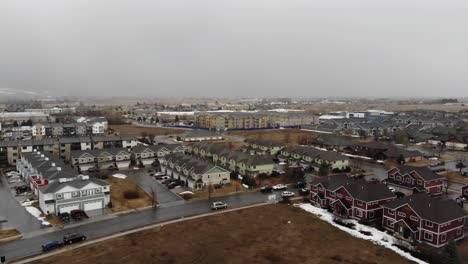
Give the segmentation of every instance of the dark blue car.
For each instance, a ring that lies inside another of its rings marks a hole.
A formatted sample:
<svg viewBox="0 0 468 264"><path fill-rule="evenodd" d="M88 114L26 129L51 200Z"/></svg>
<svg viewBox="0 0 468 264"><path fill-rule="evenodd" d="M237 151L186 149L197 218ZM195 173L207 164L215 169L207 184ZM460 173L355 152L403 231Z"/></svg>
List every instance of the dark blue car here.
<svg viewBox="0 0 468 264"><path fill-rule="evenodd" d="M42 245L42 251L46 251L51 250L62 246L65 244L61 241L50 241Z"/></svg>

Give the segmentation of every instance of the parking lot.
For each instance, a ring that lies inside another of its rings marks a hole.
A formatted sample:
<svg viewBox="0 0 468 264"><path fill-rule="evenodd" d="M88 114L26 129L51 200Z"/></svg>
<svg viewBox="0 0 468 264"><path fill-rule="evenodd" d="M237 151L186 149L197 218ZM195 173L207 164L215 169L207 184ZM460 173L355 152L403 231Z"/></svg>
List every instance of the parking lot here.
<svg viewBox="0 0 468 264"><path fill-rule="evenodd" d="M0 223L0 229L4 229L15 228L21 233L30 232L38 230L42 228L41 222L25 210L25 208L19 203L22 201L30 197L30 195L24 195L16 196L16 192L14 191L14 187L25 183L17 179L11 179L10 185L6 176L1 172L0 173L0 218L2 218L2 223Z"/></svg>
<svg viewBox="0 0 468 264"><path fill-rule="evenodd" d="M152 177L148 171L151 168L141 168L143 169L136 170L122 171L122 173L126 175L147 193L151 196L153 191L156 193L157 199L160 204L164 204L171 203L179 201L183 201L184 200L175 193L177 192L181 192L184 190L179 188L170 190L164 185L160 181L156 180Z"/></svg>

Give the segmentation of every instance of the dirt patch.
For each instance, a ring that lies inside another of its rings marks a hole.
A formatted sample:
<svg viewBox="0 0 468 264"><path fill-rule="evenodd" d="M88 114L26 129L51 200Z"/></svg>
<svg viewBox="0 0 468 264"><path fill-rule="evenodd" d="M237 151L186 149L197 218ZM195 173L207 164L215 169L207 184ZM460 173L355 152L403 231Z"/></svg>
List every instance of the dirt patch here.
<svg viewBox="0 0 468 264"><path fill-rule="evenodd" d="M365 264L376 263L411 263L391 251L367 241L355 238L308 213L300 209L287 205L270 205L200 218L132 234L54 256L34 263L113 263L117 260L127 263L228 263L233 264L242 263L361 263Z"/></svg>
<svg viewBox="0 0 468 264"><path fill-rule="evenodd" d="M184 132L185 131L180 129L164 128L142 127L131 125L110 125L109 128L116 132L117 132L122 136L140 136L146 133L146 135L151 135L153 136L162 135L179 134Z"/></svg>
<svg viewBox="0 0 468 264"><path fill-rule="evenodd" d="M289 145L306 144L311 141L317 138L319 134L314 132L297 129L283 129L279 130L275 129L276 130L265 130L243 131L237 131L229 132L230 134L244 137L249 138L269 140L282 143Z"/></svg>
<svg viewBox="0 0 468 264"><path fill-rule="evenodd" d="M18 230L14 229L9 229L11 230L4 230L0 231L0 239L2 239L15 236L18 235L20 235L20 232Z"/></svg>
<svg viewBox="0 0 468 264"><path fill-rule="evenodd" d="M222 196L237 192L243 192L248 191L243 187L242 187L238 180L232 180L231 179L230 184L225 185L221 188L217 189L213 187L212 191L211 196L212 197ZM207 198L209 197L209 193L208 188L204 188L206 189L198 190L194 191L194 196L193 194L192 199L198 199Z"/></svg>
<svg viewBox="0 0 468 264"><path fill-rule="evenodd" d="M463 183L464 183L468 184L468 178L463 176L457 171L451 171L444 173L440 173L443 175L450 181L458 182Z"/></svg>
<svg viewBox="0 0 468 264"><path fill-rule="evenodd" d="M111 194L112 212L119 212L142 207L151 206L152 204L152 200L150 196L143 190L137 185L129 179L124 179L109 177L106 181L110 184ZM127 192L134 192L138 193L139 198L131 199L125 199L124 194Z"/></svg>

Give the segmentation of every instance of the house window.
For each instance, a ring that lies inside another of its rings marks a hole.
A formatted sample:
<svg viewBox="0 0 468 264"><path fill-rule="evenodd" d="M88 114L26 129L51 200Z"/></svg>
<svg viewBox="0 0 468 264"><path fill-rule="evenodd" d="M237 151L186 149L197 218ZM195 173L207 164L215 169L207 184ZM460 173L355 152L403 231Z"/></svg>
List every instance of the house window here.
<svg viewBox="0 0 468 264"><path fill-rule="evenodd" d="M358 217L362 217L362 211L360 210L356 210L356 213Z"/></svg>
<svg viewBox="0 0 468 264"><path fill-rule="evenodd" d="M337 194L338 199L339 198L343 198L342 194Z"/></svg>
<svg viewBox="0 0 468 264"><path fill-rule="evenodd" d="M56 197L57 200L59 200L63 199L63 194L57 194Z"/></svg>
<svg viewBox="0 0 468 264"><path fill-rule="evenodd" d="M349 197L346 197L346 200L351 202L353 200Z"/></svg>
<svg viewBox="0 0 468 264"><path fill-rule="evenodd" d="M362 206L363 205L362 201L357 200L357 205Z"/></svg>
<svg viewBox="0 0 468 264"><path fill-rule="evenodd" d="M397 181L401 181L401 176L397 176L396 179Z"/></svg>
<svg viewBox="0 0 468 264"><path fill-rule="evenodd" d="M390 179L394 179L395 178L394 175L390 175L389 177Z"/></svg>
<svg viewBox="0 0 468 264"><path fill-rule="evenodd" d="M410 216L410 219L413 221L418 221L418 218L413 216Z"/></svg>
<svg viewBox="0 0 468 264"><path fill-rule="evenodd" d="M425 223L426 226L429 227L433 227L433 223L426 220Z"/></svg>
<svg viewBox="0 0 468 264"><path fill-rule="evenodd" d="M87 196L87 191L85 190L83 191L81 191L81 195L83 196Z"/></svg>
<svg viewBox="0 0 468 264"><path fill-rule="evenodd" d="M406 214L402 212L398 212L398 216L402 217L406 217Z"/></svg>
<svg viewBox="0 0 468 264"><path fill-rule="evenodd" d="M411 179L409 178L407 178L406 181L407 183L411 183Z"/></svg>
<svg viewBox="0 0 468 264"><path fill-rule="evenodd" d="M464 192L467 196L468 194L468 189L465 189Z"/></svg>
<svg viewBox="0 0 468 264"><path fill-rule="evenodd" d="M457 231L457 235L461 235L462 233L462 228L458 228Z"/></svg>
<svg viewBox="0 0 468 264"><path fill-rule="evenodd" d="M79 192L77 191L73 192L72 193L72 197L79 197Z"/></svg>
<svg viewBox="0 0 468 264"><path fill-rule="evenodd" d="M101 193L101 189L97 188L99 189L95 189L95 193L97 194Z"/></svg>
<svg viewBox="0 0 468 264"><path fill-rule="evenodd" d="M431 240L431 242L433 237L432 233L425 232L424 235L424 239L429 240Z"/></svg>
<svg viewBox="0 0 468 264"><path fill-rule="evenodd" d="M422 182L422 180L417 180L417 184L419 185L423 185Z"/></svg>
<svg viewBox="0 0 468 264"><path fill-rule="evenodd" d="M370 211L369 214L369 218L373 218L375 214L374 211Z"/></svg>
<svg viewBox="0 0 468 264"><path fill-rule="evenodd" d="M391 227L395 226L394 225L394 220L392 219L387 219L387 225Z"/></svg>
<svg viewBox="0 0 468 264"><path fill-rule="evenodd" d="M441 242L445 242L447 237L446 238L446 233L442 233L444 234L441 234Z"/></svg>

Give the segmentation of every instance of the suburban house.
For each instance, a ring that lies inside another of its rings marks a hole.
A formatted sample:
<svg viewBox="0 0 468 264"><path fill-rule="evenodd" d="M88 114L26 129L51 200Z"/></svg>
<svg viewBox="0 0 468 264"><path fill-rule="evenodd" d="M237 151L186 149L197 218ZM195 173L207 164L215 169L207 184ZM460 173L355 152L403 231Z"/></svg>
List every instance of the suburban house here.
<svg viewBox="0 0 468 264"><path fill-rule="evenodd" d="M134 157L137 162L141 161L143 165L151 164L157 159L173 153L184 153L184 147L178 144L163 144L159 145L152 145L146 146L142 145L138 146L132 148L131 152L134 156Z"/></svg>
<svg viewBox="0 0 468 264"><path fill-rule="evenodd" d="M358 143L346 137L330 134L322 134L315 139L311 143L318 147L327 149L328 150L335 150L342 151L346 150L352 146L356 145Z"/></svg>
<svg viewBox="0 0 468 264"><path fill-rule="evenodd" d="M188 142L206 141L210 141L223 140L223 136L221 134L207 130L190 130L178 135L178 137L181 141Z"/></svg>
<svg viewBox="0 0 468 264"><path fill-rule="evenodd" d="M60 178L59 180L39 188L39 205L42 211L46 214L57 214L67 212L69 213L71 210L80 209L86 211L103 209L110 203L110 185L105 181L85 175L79 175L74 178Z"/></svg>
<svg viewBox="0 0 468 264"><path fill-rule="evenodd" d="M203 143L194 143L187 151L192 155L198 157L218 165L231 171L236 171L242 175L247 175L255 177L259 174L271 174L275 168L275 164L272 157L268 155L253 155L241 151L228 149L223 144Z"/></svg>
<svg viewBox="0 0 468 264"><path fill-rule="evenodd" d="M442 193L445 180L447 180L442 176L434 172L427 167L420 167L401 165L402 166L395 167L387 171L387 177L386 181L388 185L394 187L396 190L408 195L415 193L422 192L426 193L430 195L438 195Z"/></svg>
<svg viewBox="0 0 468 264"><path fill-rule="evenodd" d="M244 142L243 150L252 154L261 155L269 155L273 156L278 154L279 153L281 149L285 147L285 144L272 141L271 140L253 139L248 138Z"/></svg>
<svg viewBox="0 0 468 264"><path fill-rule="evenodd" d="M318 149L313 147L305 146L293 146L282 149L278 159L281 161L288 161L291 165L295 166L314 167L320 167L320 165L324 163L328 165L332 170L344 170L350 167L349 159L345 156L337 152L333 151L326 151Z"/></svg>
<svg viewBox="0 0 468 264"><path fill-rule="evenodd" d="M418 151L411 151L400 148L392 144L386 144L381 142L375 141L370 141L372 142L360 143L355 145L351 147L352 151L352 154L364 156L377 160L392 160L396 161L403 157L404 162L410 162L419 161L423 159L423 154Z"/></svg>
<svg viewBox="0 0 468 264"><path fill-rule="evenodd" d="M395 199L395 195L389 190L385 184L368 182L362 179L349 178L345 175L338 175L340 176L323 177L315 179L311 182L310 193L310 202L319 207L331 209L335 215L342 217L366 221L372 221L382 217L382 210L381 205Z"/></svg>
<svg viewBox="0 0 468 264"><path fill-rule="evenodd" d="M110 148L108 149L98 149L77 151L73 151L71 155L71 163L73 167L79 168L82 172L90 169L101 168L105 169L114 168L118 168L120 169L129 167L131 160L130 153L124 148Z"/></svg>
<svg viewBox="0 0 468 264"><path fill-rule="evenodd" d="M437 199L430 197L426 194L421 193L398 199L382 205L383 211L383 216L382 223L384 228L393 233L396 237L419 242L426 243L432 246L439 247L446 245L449 241L462 239L464 236L464 230L466 214L455 202L447 200Z"/></svg>
<svg viewBox="0 0 468 264"><path fill-rule="evenodd" d="M89 210L102 209L107 206L110 200L110 185L104 181L84 175L80 175L77 170L69 166L65 165L61 159L48 153L35 150L30 153L22 153L16 165L18 171L22 176L26 182L30 184L33 193L38 199L41 210L46 214L56 214L70 211L76 209Z"/></svg>
<svg viewBox="0 0 468 264"><path fill-rule="evenodd" d="M210 185L216 185L225 184L230 182L230 171L227 170L221 167L208 162L197 159L182 153L175 153L166 155L160 158L161 170L172 177L184 181L187 186L192 189L199 189L204 188Z"/></svg>
<svg viewBox="0 0 468 264"><path fill-rule="evenodd" d="M15 165L17 160L22 153L27 153L36 150L53 154L61 157L68 161L70 160L71 152L77 150L101 149L108 148L130 148L137 145L136 137L124 136L119 136L115 137L75 137L49 138L38 140L25 140L3 141L0 142L0 161L12 166Z"/></svg>

